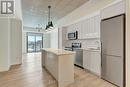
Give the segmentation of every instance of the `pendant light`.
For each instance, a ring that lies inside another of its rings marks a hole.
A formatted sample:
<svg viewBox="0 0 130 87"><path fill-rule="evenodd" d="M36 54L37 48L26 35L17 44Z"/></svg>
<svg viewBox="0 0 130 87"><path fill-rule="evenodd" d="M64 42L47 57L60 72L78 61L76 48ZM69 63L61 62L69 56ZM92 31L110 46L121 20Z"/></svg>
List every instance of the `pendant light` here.
<svg viewBox="0 0 130 87"><path fill-rule="evenodd" d="M53 28L53 24L51 20L50 19L50 12L51 6L48 6L49 11L48 16L48 24L47 24L45 29L48 30L48 29L52 29Z"/></svg>

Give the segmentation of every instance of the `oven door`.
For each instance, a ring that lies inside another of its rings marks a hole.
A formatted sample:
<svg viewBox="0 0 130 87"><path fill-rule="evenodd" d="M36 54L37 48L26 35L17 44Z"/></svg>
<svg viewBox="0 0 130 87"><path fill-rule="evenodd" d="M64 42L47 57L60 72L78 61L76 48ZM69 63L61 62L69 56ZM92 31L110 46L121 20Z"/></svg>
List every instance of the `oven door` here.
<svg viewBox="0 0 130 87"><path fill-rule="evenodd" d="M81 67L83 67L83 50L81 49L74 49L72 50L76 52L75 63L75 65L77 65Z"/></svg>

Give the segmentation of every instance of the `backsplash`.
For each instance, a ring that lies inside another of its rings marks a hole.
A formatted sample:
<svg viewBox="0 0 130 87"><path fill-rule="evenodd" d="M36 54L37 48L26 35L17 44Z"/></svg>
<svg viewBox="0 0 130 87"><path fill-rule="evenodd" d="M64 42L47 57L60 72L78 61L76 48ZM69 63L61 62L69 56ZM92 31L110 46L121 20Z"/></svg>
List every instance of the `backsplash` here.
<svg viewBox="0 0 130 87"><path fill-rule="evenodd" d="M69 47L73 44L71 43L81 43L82 45L83 50L84 49L93 48L98 48L96 47L101 48L101 44L100 39L86 39L82 40L68 40L66 41L66 45L64 45Z"/></svg>

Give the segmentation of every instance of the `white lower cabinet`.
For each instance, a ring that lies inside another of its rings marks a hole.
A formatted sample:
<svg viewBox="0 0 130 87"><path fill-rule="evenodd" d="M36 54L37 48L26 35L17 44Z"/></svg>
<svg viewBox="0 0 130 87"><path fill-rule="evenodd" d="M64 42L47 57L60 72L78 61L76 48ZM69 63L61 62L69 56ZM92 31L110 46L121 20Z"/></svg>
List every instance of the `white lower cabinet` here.
<svg viewBox="0 0 130 87"><path fill-rule="evenodd" d="M101 57L100 52L97 51L96 53L96 51L94 52L95 51L91 52L91 60L90 71L91 71L100 76L101 72Z"/></svg>
<svg viewBox="0 0 130 87"><path fill-rule="evenodd" d="M83 53L83 67L88 70L90 70L91 61L90 57L91 59L91 53L88 51L84 50Z"/></svg>
<svg viewBox="0 0 130 87"><path fill-rule="evenodd" d="M84 50L83 55L83 67L86 69L99 76L101 75L101 55L100 51L86 50Z"/></svg>

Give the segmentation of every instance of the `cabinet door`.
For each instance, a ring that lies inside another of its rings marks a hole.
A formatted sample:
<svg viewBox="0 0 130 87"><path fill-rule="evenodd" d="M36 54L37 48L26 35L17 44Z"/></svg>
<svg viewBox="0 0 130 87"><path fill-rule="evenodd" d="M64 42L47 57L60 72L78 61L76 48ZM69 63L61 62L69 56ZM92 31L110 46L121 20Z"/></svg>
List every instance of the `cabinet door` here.
<svg viewBox="0 0 130 87"><path fill-rule="evenodd" d="M84 50L83 53L83 67L88 70L90 70L91 60L91 52Z"/></svg>
<svg viewBox="0 0 130 87"><path fill-rule="evenodd" d="M81 30L82 33L81 35L83 40L84 39L86 38L87 30L87 20L83 20L81 25L82 27L82 32Z"/></svg>
<svg viewBox="0 0 130 87"><path fill-rule="evenodd" d="M80 21L77 25L78 37L78 39L82 39L82 26Z"/></svg>
<svg viewBox="0 0 130 87"><path fill-rule="evenodd" d="M83 35L86 40L87 36L88 32L89 34L89 19L86 19L84 23L85 27L84 28L84 32L83 30L84 34Z"/></svg>
<svg viewBox="0 0 130 87"><path fill-rule="evenodd" d="M95 24L95 20L94 17L91 17L90 22L91 25L89 26L91 26L90 31L90 33L95 33L94 30L95 26L94 28Z"/></svg>
<svg viewBox="0 0 130 87"><path fill-rule="evenodd" d="M100 36L100 26L101 20L100 19L100 15L96 15L98 16L95 16L95 26L94 30L95 28L94 32L98 34L95 36L99 38Z"/></svg>
<svg viewBox="0 0 130 87"><path fill-rule="evenodd" d="M90 71L91 71L96 74L100 76L101 74L101 57L100 52L95 52L97 51L93 52L95 51L91 52L91 60Z"/></svg>
<svg viewBox="0 0 130 87"><path fill-rule="evenodd" d="M100 15L96 15L98 16L95 16L95 31L96 33L100 33L100 26L101 20L100 19Z"/></svg>

